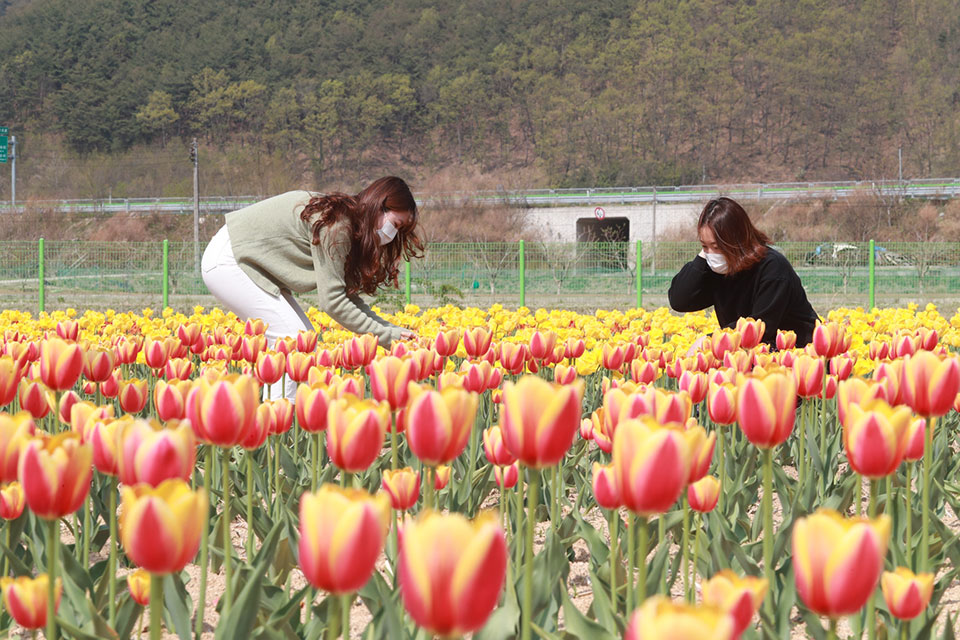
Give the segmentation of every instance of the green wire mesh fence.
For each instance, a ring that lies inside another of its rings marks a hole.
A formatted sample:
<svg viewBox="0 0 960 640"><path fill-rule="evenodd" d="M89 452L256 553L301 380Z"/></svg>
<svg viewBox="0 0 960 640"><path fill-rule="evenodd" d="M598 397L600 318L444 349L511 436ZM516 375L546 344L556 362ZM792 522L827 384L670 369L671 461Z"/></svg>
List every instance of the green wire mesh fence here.
<svg viewBox="0 0 960 640"><path fill-rule="evenodd" d="M687 242L631 243L597 242L566 243L530 242L440 243L429 245L425 257L412 263L409 270L400 269L400 289L384 288L374 302L389 311L410 303L423 307L447 304L486 307L499 303L507 307L568 308L582 311L632 307L640 304L649 308L667 304L666 292L675 273L699 252L699 244ZM198 304L210 307L216 303L202 283L193 242L169 242L165 265L163 242L64 242L0 241L0 308L34 310L73 307L79 309L139 309L145 306L157 308L167 304L181 311ZM873 266L870 260L871 242L783 242L775 247L786 255L798 273L815 308L822 312L836 306L901 306L910 302L949 305L960 303L960 243L873 242ZM306 306L313 303L308 294L301 299Z"/></svg>

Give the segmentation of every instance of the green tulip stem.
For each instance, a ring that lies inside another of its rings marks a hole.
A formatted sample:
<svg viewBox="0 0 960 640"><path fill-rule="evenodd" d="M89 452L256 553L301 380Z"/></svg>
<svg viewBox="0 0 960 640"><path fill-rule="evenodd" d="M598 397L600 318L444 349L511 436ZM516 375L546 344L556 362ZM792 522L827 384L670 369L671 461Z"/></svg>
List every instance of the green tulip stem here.
<svg viewBox="0 0 960 640"><path fill-rule="evenodd" d="M201 535L200 560L200 581L195 628L195 638L199 640L203 630L203 621L205 609L208 566L210 524L204 519ZM205 445L205 464L203 474L203 485L206 496L210 495L214 462L212 445Z"/></svg>
<svg viewBox="0 0 960 640"><path fill-rule="evenodd" d="M328 612L327 640L336 640L340 634L340 627L341 617L336 610L341 603L338 597L331 595L326 596L330 599L330 605Z"/></svg>
<svg viewBox="0 0 960 640"><path fill-rule="evenodd" d="M7 549L10 549L11 541L11 535L12 521L8 520L5 526L5 545ZM2 576L7 576L9 567L9 561L6 555L4 553L2 568Z"/></svg>
<svg viewBox="0 0 960 640"><path fill-rule="evenodd" d="M528 499L524 564L524 581L522 615L521 640L530 640L532 631L533 575L533 543L536 518L536 509L540 486L540 473L538 469L527 468L528 482Z"/></svg>
<svg viewBox="0 0 960 640"><path fill-rule="evenodd" d="M775 578L773 568L773 551L772 482L773 471L772 464L772 450L768 448L763 450L763 496L762 500L763 518L763 546L764 574L771 591L775 590ZM764 604L771 619L774 615L772 597L765 598Z"/></svg>
<svg viewBox="0 0 960 640"><path fill-rule="evenodd" d="M555 534L559 526L559 487L560 483L559 464L551 469L551 526Z"/></svg>
<svg viewBox="0 0 960 640"><path fill-rule="evenodd" d="M472 489L472 481L476 465L478 442L480 435L480 427L474 425L470 437L468 455L464 468L464 477L463 481L467 484L469 489L468 498L467 513L471 518L474 517L476 507L474 493Z"/></svg>
<svg viewBox="0 0 960 640"><path fill-rule="evenodd" d="M229 447L224 447L222 454L223 507L223 558L225 582L225 590L221 616L223 620L229 616L232 600L232 587L231 583L232 573L232 565L231 558L232 554L230 504L231 493L229 464L231 451Z"/></svg>
<svg viewBox="0 0 960 640"><path fill-rule="evenodd" d="M665 544L666 531L665 528L665 513L660 513L657 518L658 536L657 545ZM659 593L663 595L667 595L666 581L667 573L665 570L661 575L660 588ZM645 554L641 553L641 558L645 559ZM645 566L645 561L643 563Z"/></svg>
<svg viewBox="0 0 960 640"><path fill-rule="evenodd" d="M317 490L317 486L319 482L320 468L320 451L323 446L322 436L322 432L317 432L313 434L314 436L314 440L312 450L312 464L311 487L311 491L314 492Z"/></svg>
<svg viewBox="0 0 960 640"><path fill-rule="evenodd" d="M636 517L632 514L628 514L627 520L628 556L628 566L626 578L626 615L630 615L634 607L635 583L636 555Z"/></svg>
<svg viewBox="0 0 960 640"><path fill-rule="evenodd" d="M515 566L519 568L522 563L522 557L523 545L519 542L524 530L525 517L524 502L524 484L522 481L522 472L514 493L516 502L515 506L516 520L513 535L515 543Z"/></svg>
<svg viewBox="0 0 960 640"><path fill-rule="evenodd" d="M253 510L253 495L254 485L253 481L254 471L252 456L252 451L247 450L245 455L247 472L246 511L247 532L246 549L247 558L248 562L252 562L253 555L254 541Z"/></svg>
<svg viewBox="0 0 960 640"><path fill-rule="evenodd" d="M809 402L805 399L801 401L801 416L799 434L797 463L798 481L798 487L802 487L805 479L806 469L806 444L805 440L807 423L807 418Z"/></svg>
<svg viewBox="0 0 960 640"><path fill-rule="evenodd" d="M59 535L59 519L48 520L47 543L47 562L48 582L47 605L46 638L54 640L58 637L58 630L55 617L57 562Z"/></svg>
<svg viewBox="0 0 960 640"><path fill-rule="evenodd" d="M281 458L281 447L280 436L276 436L274 441L275 457L276 488L277 492L277 499L275 503L277 517L279 520L282 501L281 492L282 494L281 483L281 466L280 462Z"/></svg>
<svg viewBox="0 0 960 640"><path fill-rule="evenodd" d="M837 640L838 636L837 635L837 622L838 622L836 618L831 618L829 630L827 636L827 640Z"/></svg>
<svg viewBox="0 0 960 640"><path fill-rule="evenodd" d="M691 586L691 596L690 601L691 603L695 602L696 585L697 575L697 566L699 555L699 542L703 525L703 515L698 513L696 518L694 542L693 547L692 577Z"/></svg>
<svg viewBox="0 0 960 640"><path fill-rule="evenodd" d="M682 525L682 540L681 544L683 587L685 597L688 602L693 603L694 601L689 580L689 560L690 508L688 500L684 492L682 499L683 516Z"/></svg>
<svg viewBox="0 0 960 640"><path fill-rule="evenodd" d="M435 509L435 486L434 482L435 474L435 469L429 466L425 466L424 469L425 472L423 481L424 487L424 507L430 509Z"/></svg>
<svg viewBox="0 0 960 640"><path fill-rule="evenodd" d="M908 566L913 567L911 560L913 555L912 550L912 507L911 503L912 487L911 470L912 472L912 463L908 460L905 469L905 489L904 493L905 503L906 535L904 548L908 558Z"/></svg>
<svg viewBox="0 0 960 640"><path fill-rule="evenodd" d="M646 516L640 516L638 519L639 532L638 553L637 561L638 563L638 578L637 605L641 605L646 598L647 568L648 538L648 524Z"/></svg>
<svg viewBox="0 0 960 640"><path fill-rule="evenodd" d="M111 476L109 483L109 521L110 537L107 574L108 586L108 621L111 628L115 628L116 622L116 573L117 551L117 480L116 476Z"/></svg>
<svg viewBox="0 0 960 640"><path fill-rule="evenodd" d="M163 589L163 575L150 573L150 640L161 640L162 635Z"/></svg>
<svg viewBox="0 0 960 640"><path fill-rule="evenodd" d="M923 456L922 487L921 554L920 569L925 572L929 570L929 548L930 492L930 468L932 464L932 453L933 433L936 422L936 417L930 416L925 436L925 444Z"/></svg>
<svg viewBox="0 0 960 640"><path fill-rule="evenodd" d="M397 423L397 417L396 413L391 413L391 426L390 433L391 455L391 469L394 470L398 469L398 452Z"/></svg>
<svg viewBox="0 0 960 640"><path fill-rule="evenodd" d="M819 446L820 456L824 463L825 469L823 481L825 489L831 476L832 468L832 464L827 469L828 461L826 451L827 430L826 423L826 412L827 400L826 395L828 368L828 361L824 356L823 361L823 377L820 402L820 439ZM771 583L770 588L774 586Z"/></svg>
<svg viewBox="0 0 960 640"><path fill-rule="evenodd" d="M91 500L88 492L83 504L83 515L82 546L82 566L89 567L90 534L89 533L92 525L91 520Z"/></svg>
<svg viewBox="0 0 960 640"><path fill-rule="evenodd" d="M725 442L725 435L726 429L718 426L716 430L717 436L718 457L717 459L720 490L718 498L718 507L722 514L724 499L724 493L726 477L724 452Z"/></svg>
<svg viewBox="0 0 960 640"><path fill-rule="evenodd" d="M618 529L619 517L617 509L612 509L609 514L610 550L610 597L615 615L618 609L617 602L617 591L618 537Z"/></svg>
<svg viewBox="0 0 960 640"><path fill-rule="evenodd" d="M341 622L343 640L349 640L350 636L350 618L352 594L344 594L340 596L341 614L342 624Z"/></svg>

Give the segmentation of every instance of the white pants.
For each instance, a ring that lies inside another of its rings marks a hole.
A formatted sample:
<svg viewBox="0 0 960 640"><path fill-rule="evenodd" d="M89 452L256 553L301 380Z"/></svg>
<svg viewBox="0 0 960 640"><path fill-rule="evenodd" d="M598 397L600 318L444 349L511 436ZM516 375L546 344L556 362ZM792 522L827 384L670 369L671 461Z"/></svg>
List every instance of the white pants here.
<svg viewBox="0 0 960 640"><path fill-rule="evenodd" d="M260 318L267 326L265 334L268 340L268 347L272 349L279 337L295 337L299 330L314 330L313 325L289 291L281 289L281 295L274 295L260 288L238 265L233 254L227 227L225 224L211 240L204 252L201 263L202 278L210 291L227 310L233 312L243 321L253 318ZM268 396L265 389L265 397L276 399L282 397L288 398L292 403L295 399L296 383L285 376L280 381L270 386Z"/></svg>

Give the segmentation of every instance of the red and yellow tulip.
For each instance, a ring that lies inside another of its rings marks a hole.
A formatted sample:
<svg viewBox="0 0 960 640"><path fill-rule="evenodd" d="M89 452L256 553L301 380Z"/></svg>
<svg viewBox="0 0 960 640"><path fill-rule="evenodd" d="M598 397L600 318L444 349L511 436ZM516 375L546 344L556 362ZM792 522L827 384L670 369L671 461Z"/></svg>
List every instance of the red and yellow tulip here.
<svg viewBox="0 0 960 640"><path fill-rule="evenodd" d="M680 425L664 426L647 417L641 419L624 421L619 424L613 442L613 465L622 502L631 511L645 516L667 511L677 499L686 484L690 469L692 456L688 433Z"/></svg>
<svg viewBox="0 0 960 640"><path fill-rule="evenodd" d="M460 635L481 628L496 605L504 583L507 558L507 548L503 533L494 514L483 514L471 522L458 513L443 515L428 511L418 519L408 522L401 533L398 572L404 606L418 625L439 636Z"/></svg>
<svg viewBox="0 0 960 640"><path fill-rule="evenodd" d="M196 439L188 423L172 421L165 425L153 420L142 420L125 417L118 420L119 455L118 468L120 481L124 484L129 485L140 483L156 486L169 479L188 480L194 468L196 455Z"/></svg>
<svg viewBox="0 0 960 640"><path fill-rule="evenodd" d="M185 565L194 558L200 545L202 529L207 526L208 510L208 498L203 488L193 492L187 483L179 479L168 479L155 488L145 484L121 487L122 504L119 523L122 542L127 555L133 563L153 574L166 574L181 571Z"/></svg>
<svg viewBox="0 0 960 640"><path fill-rule="evenodd" d="M383 547L390 524L390 511L389 498L384 494L373 496L360 489L343 489L330 485L324 485L315 492L305 492L300 500L299 519L300 538L299 545L299 563L308 582L315 587L336 594L350 593L361 588L371 576Z"/></svg>
<svg viewBox="0 0 960 640"><path fill-rule="evenodd" d="M400 469L384 471L382 477L382 488L388 495L393 509L399 511L406 511L415 505L419 497L420 489L420 475L410 467L405 467Z"/></svg>
<svg viewBox="0 0 960 640"><path fill-rule="evenodd" d="M704 476L699 480L691 484L687 488L687 495L690 506L692 510L702 513L706 513L711 511L716 507L721 489L720 484L718 479L712 476Z"/></svg>
<svg viewBox="0 0 960 640"><path fill-rule="evenodd" d="M781 373L771 373L764 376L745 378L739 385L737 396L737 421L749 441L760 448L772 448L784 442L790 434L794 426L797 387L792 375Z"/></svg>
<svg viewBox="0 0 960 640"><path fill-rule="evenodd" d="M70 389L78 381L83 369L83 350L77 343L70 343L58 338L48 338L41 343L40 352L40 377L44 384L51 389L58 391Z"/></svg>
<svg viewBox="0 0 960 640"><path fill-rule="evenodd" d="M892 407L883 400L878 399L862 404L851 404L847 411L847 419L843 429L843 444L852 469L863 476L874 479L884 477L894 472L902 460L908 443L907 438L909 428L913 420L913 416L909 408L905 406Z"/></svg>
<svg viewBox="0 0 960 640"><path fill-rule="evenodd" d="M735 622L734 637L738 639L750 624L754 616L759 609L766 595L769 586L766 579L752 576L741 577L729 569L725 569L716 574L702 585L703 600L705 604L714 606L730 613Z"/></svg>
<svg viewBox="0 0 960 640"><path fill-rule="evenodd" d="M624 640L733 640L735 636L735 623L733 617L722 609L707 605L695 605L674 602L663 596L654 596L649 598L631 615L629 623L624 635Z"/></svg>
<svg viewBox="0 0 960 640"><path fill-rule="evenodd" d="M25 444L32 439L36 431L36 427L32 417L27 411L21 411L14 415L4 412L0 412L0 483L9 483L17 480L17 470L21 451Z"/></svg>
<svg viewBox="0 0 960 640"><path fill-rule="evenodd" d="M534 376L524 376L517 383L507 382L504 386L502 400L501 427L504 444L510 452L526 466L534 468L551 467L559 462L570 447L580 425L582 399L585 385L581 379L569 385L556 385Z"/></svg>
<svg viewBox="0 0 960 640"><path fill-rule="evenodd" d="M196 382L188 395L186 405L186 414L199 440L219 446L233 446L243 441L255 418L256 409L259 404L260 388L255 378L248 375L231 374L212 382L203 376Z"/></svg>
<svg viewBox="0 0 960 640"><path fill-rule="evenodd" d="M821 509L811 515L797 520L793 532L793 558L796 586L799 595L808 608L818 614L834 618L855 613L860 610L874 591L881 576L891 529L890 517L885 514L874 520L863 518L845 518L833 510Z"/></svg>
<svg viewBox="0 0 960 640"><path fill-rule="evenodd" d="M901 373L901 388L904 403L910 406L917 414L928 417L945 415L952 408L954 399L960 389L960 365L955 357L942 358L929 351L921 351L905 359Z"/></svg>
<svg viewBox="0 0 960 640"><path fill-rule="evenodd" d="M478 401L477 394L455 387L447 387L439 391L426 390L411 384L412 392L406 412L407 429L406 434L411 451L426 465L433 466L450 462L464 450L474 424Z"/></svg>
<svg viewBox="0 0 960 640"><path fill-rule="evenodd" d="M35 515L43 519L54 520L77 511L88 494L93 470L92 461L92 448L87 444L83 444L79 435L72 432L65 432L56 436L43 438L35 438L26 442L21 451L18 467L18 478L23 488L27 505Z"/></svg>
<svg viewBox="0 0 960 640"><path fill-rule="evenodd" d="M49 580L48 574L44 573L34 578L23 576L16 578L5 577L0 580L0 589L5 607L16 622L26 629L40 629L45 627L47 623ZM55 584L55 600L54 611L58 610L62 591L62 583L58 577Z"/></svg>
<svg viewBox="0 0 960 640"><path fill-rule="evenodd" d="M0 487L0 518L7 520L13 520L17 518L22 514L25 504L25 498L22 487L19 482L13 481Z"/></svg>
<svg viewBox="0 0 960 640"><path fill-rule="evenodd" d="M326 445L331 462L339 468L350 473L366 470L379 455L390 420L389 404L348 396L331 402L329 406Z"/></svg>
<svg viewBox="0 0 960 640"><path fill-rule="evenodd" d="M128 574L127 579L128 588L132 599L142 606L148 605L150 600L150 574L146 571L142 569L138 569Z"/></svg>
<svg viewBox="0 0 960 640"><path fill-rule="evenodd" d="M881 587L888 609L893 616L902 620L912 619L920 615L926 608L930 601L934 586L934 576L930 573L915 574L906 567L898 567L892 572L883 572L881 579Z"/></svg>

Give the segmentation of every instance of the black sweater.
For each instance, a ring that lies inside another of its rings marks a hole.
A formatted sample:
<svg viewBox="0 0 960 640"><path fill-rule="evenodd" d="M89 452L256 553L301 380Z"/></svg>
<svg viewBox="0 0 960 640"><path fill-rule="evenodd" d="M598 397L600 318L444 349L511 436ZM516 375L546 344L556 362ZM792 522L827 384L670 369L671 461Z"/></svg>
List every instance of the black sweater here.
<svg viewBox="0 0 960 640"><path fill-rule="evenodd" d="M809 343L818 317L808 300L799 278L787 259L775 249L769 249L763 260L746 271L727 276L715 273L709 268L705 259L699 256L684 266L673 279L668 294L671 307L678 312L698 311L714 305L719 326L733 328L741 316L764 320L766 327L762 341L774 346L778 329L795 331L797 338L797 346L804 346Z"/></svg>

